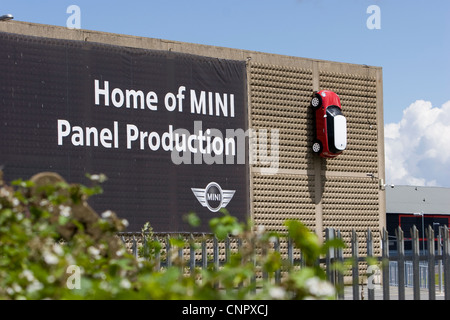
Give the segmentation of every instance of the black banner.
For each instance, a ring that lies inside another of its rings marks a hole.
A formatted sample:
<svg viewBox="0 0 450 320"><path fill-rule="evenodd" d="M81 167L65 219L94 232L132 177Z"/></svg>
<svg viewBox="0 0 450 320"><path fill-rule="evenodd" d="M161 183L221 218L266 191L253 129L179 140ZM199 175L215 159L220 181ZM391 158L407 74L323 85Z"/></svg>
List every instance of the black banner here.
<svg viewBox="0 0 450 320"><path fill-rule="evenodd" d="M91 198L90 204L98 213L110 209L129 222L128 231L140 231L143 224L149 221L155 231L168 232L195 231L209 231L207 221L221 214L219 210L224 207L233 215L242 220L247 218L249 204L248 195L248 164L245 143L245 133L247 129L246 70L244 62L218 59L163 51L137 49L77 41L57 40L0 33L0 164L3 168L5 180L28 179L34 174L44 171L57 172L69 182L88 184L86 174L105 174L108 179L103 185L104 193ZM193 210L203 222L199 229L191 229L182 217Z"/></svg>

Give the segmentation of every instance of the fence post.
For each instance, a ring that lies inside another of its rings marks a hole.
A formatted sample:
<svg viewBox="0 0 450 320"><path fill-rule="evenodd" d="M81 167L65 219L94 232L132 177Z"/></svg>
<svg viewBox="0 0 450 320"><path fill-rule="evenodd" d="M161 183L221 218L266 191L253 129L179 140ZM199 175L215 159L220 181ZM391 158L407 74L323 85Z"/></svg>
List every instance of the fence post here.
<svg viewBox="0 0 450 320"><path fill-rule="evenodd" d="M263 244L261 249L261 253L262 259L263 260L267 257L268 253L268 249L265 244ZM262 265L262 279L265 281L263 282L267 281L269 276L267 271L264 270L264 265ZM269 245L270 241L268 241L267 246Z"/></svg>
<svg viewBox="0 0 450 320"><path fill-rule="evenodd" d="M428 248L427 253L428 251L428 282L429 300L435 300L436 296L435 295L435 244L435 237L433 228L429 225L426 231L427 240Z"/></svg>
<svg viewBox="0 0 450 320"><path fill-rule="evenodd" d="M352 229L351 238L352 262L352 286L353 300L359 300L359 266L358 245L358 238L355 229Z"/></svg>
<svg viewBox="0 0 450 320"><path fill-rule="evenodd" d="M225 239L225 264L229 263L231 259L231 246L230 237L228 234L227 237ZM231 288L227 287L226 292L229 293L230 293Z"/></svg>
<svg viewBox="0 0 450 320"><path fill-rule="evenodd" d="M142 249L143 257L144 257L148 256L149 252L149 250L147 242L147 236L144 234L142 234L142 238L141 236L143 242Z"/></svg>
<svg viewBox="0 0 450 320"><path fill-rule="evenodd" d="M288 258L289 266L293 267L294 265L294 260L293 247L293 243L292 238L288 237Z"/></svg>
<svg viewBox="0 0 450 320"><path fill-rule="evenodd" d="M374 255L373 252L373 240L372 233L370 229L368 229L367 234L367 255L368 261L371 261ZM374 287L369 284L369 282L367 283L368 293L368 299L370 300L374 300L375 296L375 292Z"/></svg>
<svg viewBox="0 0 450 320"><path fill-rule="evenodd" d="M225 262L228 263L230 261L231 257L231 248L230 237L228 234L225 240Z"/></svg>
<svg viewBox="0 0 450 320"><path fill-rule="evenodd" d="M389 242L388 231L384 228L383 227L382 234L382 271L383 293L383 298L384 300L388 300L390 299L389 280Z"/></svg>
<svg viewBox="0 0 450 320"><path fill-rule="evenodd" d="M178 248L178 258L180 270L183 274L184 258L184 250L183 252L184 247L185 246ZM180 234L178 237L178 241L181 237L181 236ZM183 241L184 243L184 239L183 237Z"/></svg>
<svg viewBox="0 0 450 320"><path fill-rule="evenodd" d="M155 258L155 267L156 271L160 271L161 269L161 254L159 249L156 253ZM160 242L158 237L157 237L155 237L155 242L156 240L159 244Z"/></svg>
<svg viewBox="0 0 450 320"><path fill-rule="evenodd" d="M442 231L443 231L442 227L439 227L438 235L437 252L438 256L440 256L440 258L438 260L438 274L439 290L442 294L442 279L443 281L442 272L443 259L442 252L442 244L443 246L442 239Z"/></svg>
<svg viewBox="0 0 450 320"><path fill-rule="evenodd" d="M342 247L338 247L337 249L336 247L336 253L337 261L339 262L340 266L336 270L338 295L338 299L344 299L344 275L342 270L341 269L344 263L343 251ZM337 238L341 240L342 240L342 238L340 230L338 230L337 233Z"/></svg>
<svg viewBox="0 0 450 320"><path fill-rule="evenodd" d="M449 230L447 226L443 226L443 258L444 280L444 292L445 300L450 300L450 251L449 234Z"/></svg>
<svg viewBox="0 0 450 320"><path fill-rule="evenodd" d="M252 260L251 263L253 263L254 269L255 271L251 277L250 281L252 289L251 287L251 289L252 293L256 293L257 280L256 278L257 262L257 258L255 254L252 256ZM254 237L251 241L251 245L254 250L256 250L256 245Z"/></svg>
<svg viewBox="0 0 450 320"><path fill-rule="evenodd" d="M207 248L206 237L204 233L202 236L202 243L201 247L202 253L202 267L205 271L207 268L208 261L207 254Z"/></svg>
<svg viewBox="0 0 450 320"><path fill-rule="evenodd" d="M241 252L242 246L243 242L242 244L242 239L239 237L238 236L237 242L237 246L238 252ZM244 283L242 280L238 285L238 289L239 288L243 287ZM244 265L245 261L244 257L241 257L241 265Z"/></svg>
<svg viewBox="0 0 450 320"><path fill-rule="evenodd" d="M415 225L410 229L412 240L413 262L413 299L416 300L420 300L420 283L419 262L419 257L420 253L419 244L419 235L418 230Z"/></svg>
<svg viewBox="0 0 450 320"><path fill-rule="evenodd" d="M213 247L213 256L214 266L215 270L219 270L219 250L218 239L214 234Z"/></svg>
<svg viewBox="0 0 450 320"><path fill-rule="evenodd" d="M214 268L217 272L218 271L220 266L219 255L219 248L218 239L215 234L213 240L213 260ZM215 283L214 286L214 288L218 289L220 287L220 283Z"/></svg>
<svg viewBox="0 0 450 320"><path fill-rule="evenodd" d="M167 268L170 268L172 265L172 259L171 254L172 256L170 240L170 235L167 235L166 240L166 260Z"/></svg>
<svg viewBox="0 0 450 320"><path fill-rule="evenodd" d="M398 269L398 288L399 300L405 300L405 263L404 240L404 234L400 226L396 229L397 244L398 256L398 261L397 265Z"/></svg>
<svg viewBox="0 0 450 320"><path fill-rule="evenodd" d="M138 254L137 241L135 235L133 235L132 239L133 243L132 248L133 255L137 258Z"/></svg>
<svg viewBox="0 0 450 320"><path fill-rule="evenodd" d="M336 283L333 270L332 269L332 263L334 259L334 248L330 248L327 250L326 257L326 273L328 281L335 285ZM326 242L332 239L334 239L335 235L334 229L328 227L325 231Z"/></svg>
<svg viewBox="0 0 450 320"><path fill-rule="evenodd" d="M281 282L281 267L275 271L275 283L279 285ZM274 249L279 255L280 253L280 242L278 237L276 237L274 244Z"/></svg>
<svg viewBox="0 0 450 320"><path fill-rule="evenodd" d="M191 275L193 275L195 271L195 267L196 263L195 258L195 240L193 235L191 232L190 237L190 252L189 256L190 260L190 269Z"/></svg>

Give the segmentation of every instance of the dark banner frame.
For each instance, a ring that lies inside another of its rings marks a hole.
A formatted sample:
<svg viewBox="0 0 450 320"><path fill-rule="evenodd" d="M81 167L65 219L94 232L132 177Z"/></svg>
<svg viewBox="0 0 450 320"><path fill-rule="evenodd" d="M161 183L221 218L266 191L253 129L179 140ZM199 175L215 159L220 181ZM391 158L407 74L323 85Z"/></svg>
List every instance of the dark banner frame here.
<svg viewBox="0 0 450 320"><path fill-rule="evenodd" d="M45 171L57 172L69 182L88 184L86 174L105 174L108 179L103 185L104 193L91 198L89 203L99 213L110 209L129 222L128 231L140 231L143 225L148 221L157 232L209 232L208 219L219 216L222 206L242 221L249 217L249 169L246 143L243 151L237 136L226 140L228 130L246 132L248 124L246 65L244 61L229 60L164 51L131 48L79 41L63 40L0 33L0 164L3 168L5 180L28 179L34 174ZM203 225L193 230L182 217L189 212L195 212L200 218ZM174 132L178 133L180 151L176 154L165 149L171 144L174 149ZM235 151L241 154L232 156L233 144L231 139L235 141ZM225 157L225 142L230 153Z"/></svg>

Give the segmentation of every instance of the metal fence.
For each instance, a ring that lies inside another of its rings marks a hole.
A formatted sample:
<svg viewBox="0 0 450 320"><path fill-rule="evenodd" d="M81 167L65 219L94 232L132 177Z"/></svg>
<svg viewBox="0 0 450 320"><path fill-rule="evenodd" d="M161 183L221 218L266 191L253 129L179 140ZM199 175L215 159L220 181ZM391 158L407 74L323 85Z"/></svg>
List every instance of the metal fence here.
<svg viewBox="0 0 450 320"><path fill-rule="evenodd" d="M419 262L419 285L420 289L428 289L430 284L428 277L429 267L427 262ZM389 261L389 282L390 286L399 286L398 262L396 261ZM405 273L404 277L405 281L405 287L413 288L414 270L412 261L405 261ZM431 283L431 285L436 285L436 283Z"/></svg>
<svg viewBox="0 0 450 320"><path fill-rule="evenodd" d="M351 231L350 242L344 255L344 248L330 248L325 256L317 262L325 269L328 280L338 288L337 298L359 300L365 298L361 293L362 289L367 288L367 300L375 300L375 290L381 290L376 296L389 301L393 295L400 300L406 300L405 288L411 288L412 299L421 300L421 289L427 289L427 299L436 300L436 287L442 292L445 300L450 300L450 249L449 230L447 226L440 227L437 237L431 225L426 231L427 250L419 250L419 233L415 225L411 230L411 239L405 239L403 231L399 226L395 231L395 236L390 240L386 230L381 231L381 255L374 256L374 240L372 230L367 230L365 241L365 256L359 256L360 244L356 231ZM228 238L224 241L218 241L216 237L206 234L155 234L155 239L160 242L164 249L164 255L158 256L158 269L171 266L171 257L176 256L182 260L187 261L186 265L188 271L198 267L205 268L212 266L218 268L229 260L233 250L238 250L242 244L238 238ZM290 239L274 238L272 249L279 252L291 265L301 268L303 264L301 252L295 249ZM146 246L145 239L137 235L123 233L119 235L128 246L135 256L138 256L138 247ZM182 237L191 241L188 248L172 248L170 244L170 237ZM326 228L325 239L342 238L340 231ZM280 269L270 278L277 282L283 281ZM334 267L335 263L350 266L345 272ZM390 254L389 243L395 242L396 248L395 254ZM411 241L411 249L405 254L405 242ZM262 272L261 277L267 279L268 275ZM421 240L425 243L425 237Z"/></svg>

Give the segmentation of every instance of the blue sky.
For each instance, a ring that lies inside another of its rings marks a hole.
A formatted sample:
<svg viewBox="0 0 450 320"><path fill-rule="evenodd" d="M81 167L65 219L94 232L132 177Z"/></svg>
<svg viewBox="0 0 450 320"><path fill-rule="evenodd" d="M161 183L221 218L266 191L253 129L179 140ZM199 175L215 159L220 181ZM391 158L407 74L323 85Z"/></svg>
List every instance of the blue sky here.
<svg viewBox="0 0 450 320"><path fill-rule="evenodd" d="M83 0L1 0L0 14L12 13L16 20L54 25L65 26L70 14L65 12L70 5L78 5L81 10L81 28L85 29L250 50L302 57L383 67L384 111L384 122L387 127L386 150L389 163L403 163L404 175L393 179L394 173L386 167L387 183L435 185L450 187L450 161L442 164L441 170L432 164L433 170L427 171L431 163L442 162L435 150L440 146L433 145L426 128L417 128L412 125L421 117L413 112L427 110L444 112L444 106L450 99L450 0L340 0L270 0L209 0L187 1L176 0L156 1L132 0L127 1ZM409 163L406 154L389 152L396 143L405 142L398 137L412 132L422 138L411 154L431 154L428 158ZM373 4L380 8L380 29L368 29L366 23L371 16L366 9ZM412 108L419 101L422 107ZM449 171L444 176L442 170ZM415 115L417 119L410 119Z"/></svg>

